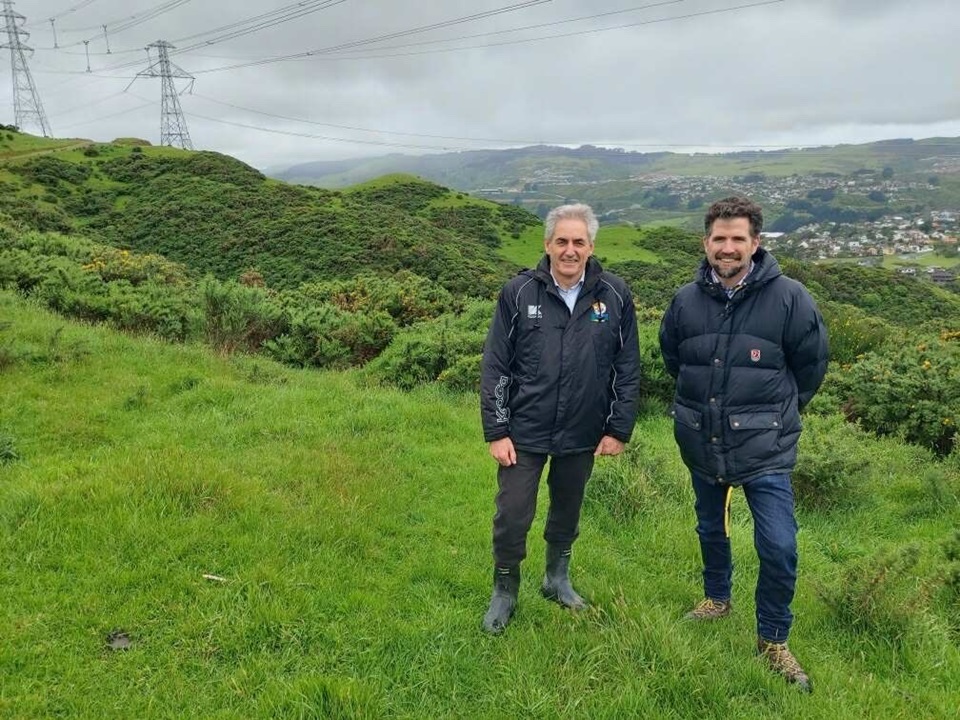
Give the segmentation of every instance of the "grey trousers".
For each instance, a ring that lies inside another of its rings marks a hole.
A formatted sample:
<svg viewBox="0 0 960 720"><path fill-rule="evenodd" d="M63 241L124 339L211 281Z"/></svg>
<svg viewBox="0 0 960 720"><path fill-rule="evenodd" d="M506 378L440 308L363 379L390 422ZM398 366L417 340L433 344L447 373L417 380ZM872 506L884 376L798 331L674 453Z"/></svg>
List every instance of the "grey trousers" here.
<svg viewBox="0 0 960 720"><path fill-rule="evenodd" d="M496 498L496 513L493 520L493 551L495 566L500 567L516 567L526 556L526 538L535 516L539 483L548 455L517 451L517 464L508 467L500 466L498 470L498 492ZM572 455L551 457L547 481L550 503L544 534L547 543L568 549L579 535L579 520L586 484L591 474L594 462L593 451Z"/></svg>

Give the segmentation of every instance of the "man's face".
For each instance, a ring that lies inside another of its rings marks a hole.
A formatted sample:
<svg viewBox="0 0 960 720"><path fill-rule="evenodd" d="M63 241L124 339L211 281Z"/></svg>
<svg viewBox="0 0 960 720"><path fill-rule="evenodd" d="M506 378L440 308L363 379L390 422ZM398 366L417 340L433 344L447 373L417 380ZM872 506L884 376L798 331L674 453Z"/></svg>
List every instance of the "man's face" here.
<svg viewBox="0 0 960 720"><path fill-rule="evenodd" d="M733 287L745 276L749 268L751 258L759 245L759 237L752 236L749 219L741 217L735 218L719 218L714 221L709 235L704 238L703 243L707 260L726 286Z"/></svg>
<svg viewBox="0 0 960 720"><path fill-rule="evenodd" d="M578 282L584 271L587 260L593 253L594 246L590 240L586 223L580 219L569 218L558 220L552 237L544 243L545 251L550 259L551 270L557 282L571 286Z"/></svg>

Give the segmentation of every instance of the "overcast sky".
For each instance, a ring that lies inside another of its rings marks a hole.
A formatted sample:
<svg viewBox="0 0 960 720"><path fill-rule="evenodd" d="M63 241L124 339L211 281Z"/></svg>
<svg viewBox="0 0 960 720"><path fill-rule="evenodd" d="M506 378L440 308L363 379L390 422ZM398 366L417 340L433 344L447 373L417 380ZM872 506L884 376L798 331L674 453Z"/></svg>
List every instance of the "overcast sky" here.
<svg viewBox="0 0 960 720"><path fill-rule="evenodd" d="M225 152L260 168L369 155L516 146L535 143L612 145L634 150L691 150L854 143L894 137L960 136L960 55L957 51L960 3L953 0L609 0L269 0L15 0L14 11L26 16L33 55L28 61L55 136L107 140L126 135L160 143L161 80L132 78L150 65L143 47L161 38L188 52L173 51L172 62L196 77L193 92L180 98L195 148ZM246 29L250 18L298 4L307 15L228 40L218 28ZM14 122L9 50L0 54L0 123ZM310 57L242 67L258 60L301 54L320 50ZM83 40L89 40L91 74L87 74ZM105 54L104 23L113 54ZM60 49L53 49L52 16Z"/></svg>

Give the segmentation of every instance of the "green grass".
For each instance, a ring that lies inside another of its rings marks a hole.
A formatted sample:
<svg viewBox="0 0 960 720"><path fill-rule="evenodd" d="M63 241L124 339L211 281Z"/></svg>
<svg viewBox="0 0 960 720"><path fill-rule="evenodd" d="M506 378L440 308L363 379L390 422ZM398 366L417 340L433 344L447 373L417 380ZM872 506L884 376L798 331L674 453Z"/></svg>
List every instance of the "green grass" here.
<svg viewBox="0 0 960 720"><path fill-rule="evenodd" d="M642 419L629 458L600 460L588 493L573 569L576 584L594 605L575 616L538 597L545 501L533 526L517 615L503 638L484 637L478 629L490 588L490 530L496 474L480 435L476 398L426 388L407 394L371 386L363 375L295 371L252 357L221 358L200 347L174 346L66 321L0 292L0 440L19 457L0 461L0 714L4 717L392 717L945 718L955 715L960 654L943 624L942 599L916 611L915 622L902 637L857 633L839 623L817 593L821 585L836 587L848 562L863 565L877 548L924 541L934 558L938 542L960 524L954 474L947 494L933 504L918 477L926 457L889 440L870 446L878 462L855 506L842 512L801 515L801 572L792 645L817 683L814 696L802 696L765 671L752 655L754 555L749 517L740 495L734 504L735 612L729 621L702 628L676 620L699 597L699 554L693 529L692 498L664 417ZM129 632L133 646L122 653L107 650L104 639L115 629Z"/></svg>
<svg viewBox="0 0 960 720"><path fill-rule="evenodd" d="M636 228L625 225L601 226L596 240L594 254L604 263L612 263L630 260L639 260L652 263L659 262L657 255L634 244L638 236ZM507 260L524 267L535 267L543 255L543 227L529 227L517 238L505 237L498 253Z"/></svg>

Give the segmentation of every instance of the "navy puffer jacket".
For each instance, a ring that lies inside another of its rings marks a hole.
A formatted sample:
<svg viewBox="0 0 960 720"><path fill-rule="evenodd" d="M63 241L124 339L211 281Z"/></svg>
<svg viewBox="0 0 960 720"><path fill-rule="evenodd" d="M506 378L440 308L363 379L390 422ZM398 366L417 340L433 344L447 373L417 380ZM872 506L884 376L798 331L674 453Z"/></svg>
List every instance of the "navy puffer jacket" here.
<svg viewBox="0 0 960 720"><path fill-rule="evenodd" d="M677 381L673 411L675 435L683 460L690 470L716 483L740 484L759 475L792 471L796 461L797 445L801 430L800 410L810 401L824 378L828 358L827 333L817 306L802 284L783 275L775 258L761 247L753 254L754 268L741 288L729 299L721 285L712 281L710 265L704 259L695 280L678 290L663 318L660 331L661 348L667 370Z"/></svg>
<svg viewBox="0 0 960 720"><path fill-rule="evenodd" d="M536 270L524 270L509 281L501 292L484 347L481 381L481 414L485 440L489 442L509 436L517 449L539 454L566 455L594 450L604 434L628 442L634 427L639 388L639 349L635 310L628 286L619 278L604 271L595 257L588 260L583 284L572 314L557 291L549 269L549 258L544 256Z"/></svg>

